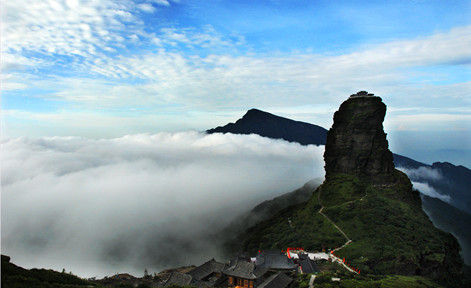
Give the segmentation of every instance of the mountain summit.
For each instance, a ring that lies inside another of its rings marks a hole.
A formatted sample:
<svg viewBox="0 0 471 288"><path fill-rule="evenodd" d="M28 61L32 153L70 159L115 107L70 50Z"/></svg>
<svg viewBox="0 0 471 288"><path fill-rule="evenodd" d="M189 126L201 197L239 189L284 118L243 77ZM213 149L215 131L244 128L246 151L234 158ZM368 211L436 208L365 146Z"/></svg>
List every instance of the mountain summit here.
<svg viewBox="0 0 471 288"><path fill-rule="evenodd" d="M394 168L391 155L382 124L386 111L386 106L379 97L367 95L357 95L346 100L335 114L334 123L328 134L325 155L327 176L323 184L317 188L307 202L288 207L272 217L253 226L237 237L236 242L241 250L251 252L270 249L285 249L289 247L301 247L311 252L326 250L334 252L340 259L345 258L348 263L362 271L362 274L385 275L391 274L424 276L451 287L458 286L463 265L457 240L451 235L436 228L422 209L418 191L413 189L411 182L405 174Z"/></svg>
<svg viewBox="0 0 471 288"><path fill-rule="evenodd" d="M324 145L326 137L327 131L325 128L304 122L296 121L282 117L263 111L256 109L250 109L242 118L233 123L207 130L206 132L210 134L215 133L251 134L257 134L264 137L279 139L283 139L290 142L297 142L303 145L315 144L316 145Z"/></svg>
<svg viewBox="0 0 471 288"><path fill-rule="evenodd" d="M345 173L358 176L376 182L390 182L394 181L394 170L393 155L388 148L388 143L383 128L383 122L386 112L386 106L380 97L373 96L365 91L361 91L342 103L339 109L334 115L334 123L327 135L326 149L324 154L326 175L327 178L337 173ZM362 92L367 96L358 95Z"/></svg>

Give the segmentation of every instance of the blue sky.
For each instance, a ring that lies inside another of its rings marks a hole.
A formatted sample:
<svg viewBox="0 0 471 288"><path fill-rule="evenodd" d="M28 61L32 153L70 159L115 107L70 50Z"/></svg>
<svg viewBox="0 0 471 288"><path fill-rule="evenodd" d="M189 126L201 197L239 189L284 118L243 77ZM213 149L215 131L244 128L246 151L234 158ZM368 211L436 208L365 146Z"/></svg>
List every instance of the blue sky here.
<svg viewBox="0 0 471 288"><path fill-rule="evenodd" d="M58 0L38 1L19 0L2 2L2 133L7 137L77 136L103 138L139 133L152 133L164 131L202 130L236 120L249 108L255 107L329 128L333 113L344 99L358 90L367 90L383 97L389 109L385 125L394 151L428 162L446 160L470 166L471 88L471 1L326 1L188 1L184 0L100 1Z"/></svg>

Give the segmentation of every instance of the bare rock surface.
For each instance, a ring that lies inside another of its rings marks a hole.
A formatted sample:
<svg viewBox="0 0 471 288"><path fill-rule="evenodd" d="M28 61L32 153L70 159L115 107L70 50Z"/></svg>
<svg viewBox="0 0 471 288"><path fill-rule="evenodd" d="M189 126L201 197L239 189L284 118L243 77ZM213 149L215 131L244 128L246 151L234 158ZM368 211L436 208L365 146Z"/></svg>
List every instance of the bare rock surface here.
<svg viewBox="0 0 471 288"><path fill-rule="evenodd" d="M383 127L383 123L386 112L386 107L381 98L365 92L365 97L351 97L341 104L340 108L334 115L334 123L332 127L328 132L326 147L324 155L325 163L326 177L340 173L355 175L363 179L368 180L374 183L386 183L395 181L394 174L394 170L393 155L388 147L388 142Z"/></svg>

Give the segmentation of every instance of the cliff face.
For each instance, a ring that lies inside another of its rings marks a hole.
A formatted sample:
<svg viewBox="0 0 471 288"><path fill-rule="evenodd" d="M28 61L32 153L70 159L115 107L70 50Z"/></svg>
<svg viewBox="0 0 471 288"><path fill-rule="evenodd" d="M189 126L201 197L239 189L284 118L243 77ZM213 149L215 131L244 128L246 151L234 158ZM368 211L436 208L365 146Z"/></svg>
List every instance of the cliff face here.
<svg viewBox="0 0 471 288"><path fill-rule="evenodd" d="M328 132L325 152L324 156L325 162L326 178L339 173L354 175L374 183L388 183L395 182L393 156L391 152L388 148L388 142L382 126L386 111L386 106L380 97L370 96L361 96L353 95L349 99L342 103L339 109L334 115L334 123L332 127Z"/></svg>

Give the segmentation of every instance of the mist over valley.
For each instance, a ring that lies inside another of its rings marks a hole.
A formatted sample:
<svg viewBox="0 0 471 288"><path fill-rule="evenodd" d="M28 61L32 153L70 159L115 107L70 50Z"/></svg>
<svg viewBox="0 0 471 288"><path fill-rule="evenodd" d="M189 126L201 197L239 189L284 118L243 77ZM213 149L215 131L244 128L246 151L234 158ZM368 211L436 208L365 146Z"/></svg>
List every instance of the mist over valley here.
<svg viewBox="0 0 471 288"><path fill-rule="evenodd" d="M17 138L2 141L2 253L13 256L14 262L27 267L48 267L59 271L64 268L81 276L103 276L125 271L140 275L146 269L155 272L174 266L201 263L211 257L222 258L222 253L219 245L220 231L232 221L263 201L298 188L313 177L323 177L323 146L307 146L251 135L218 134L208 135L196 132L183 132L148 135L130 135L119 138L97 140L72 137L32 138Z"/></svg>

